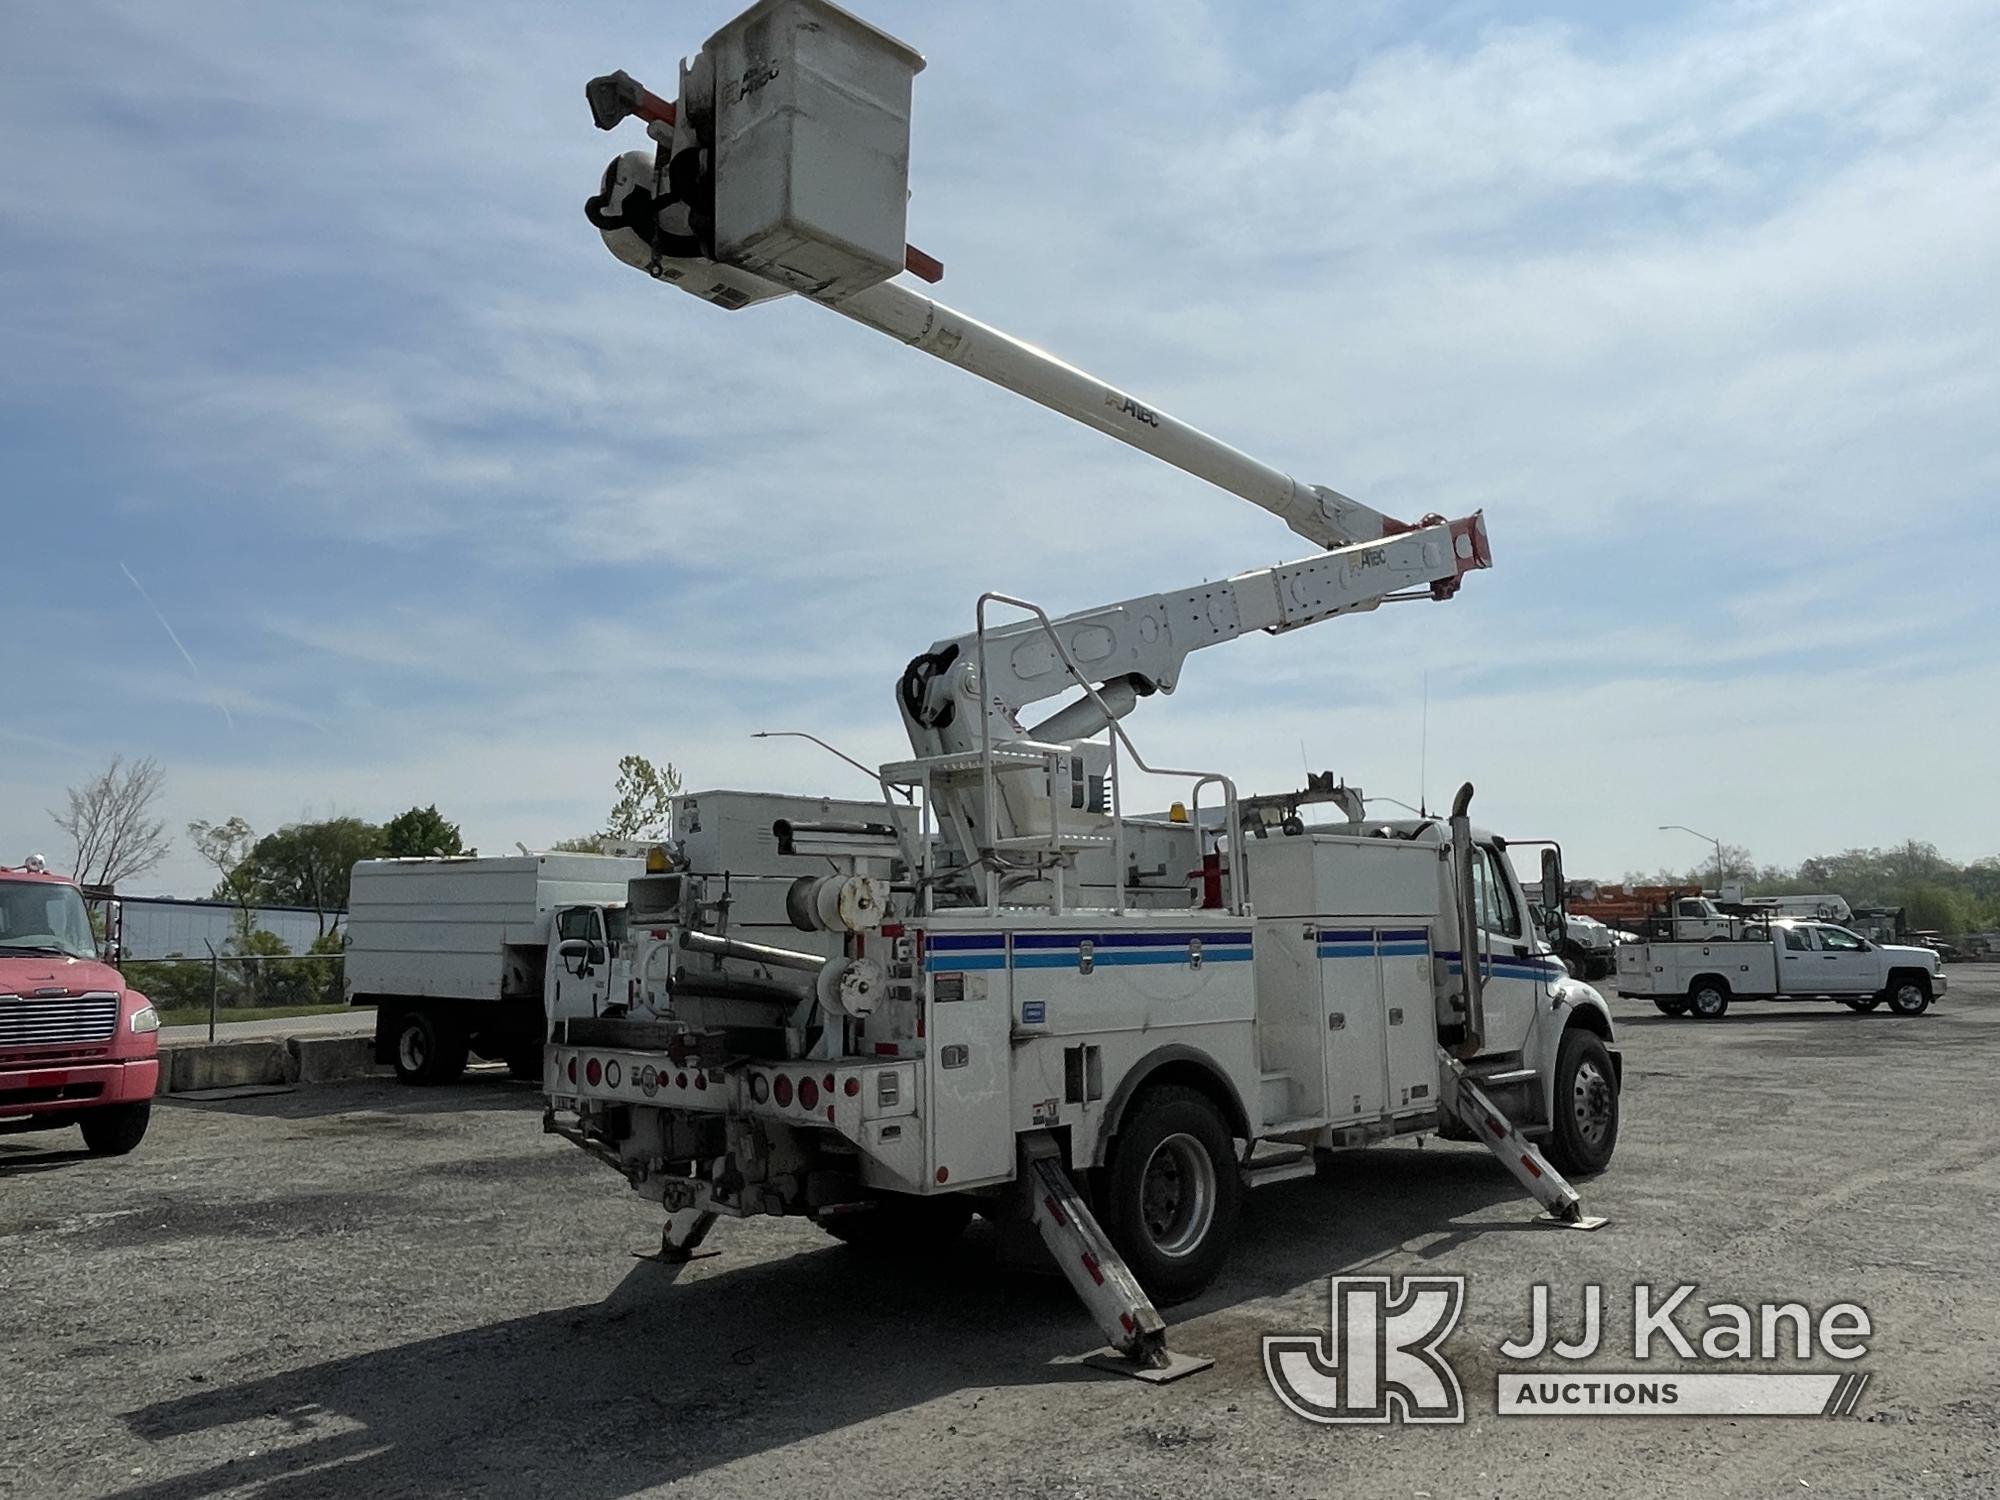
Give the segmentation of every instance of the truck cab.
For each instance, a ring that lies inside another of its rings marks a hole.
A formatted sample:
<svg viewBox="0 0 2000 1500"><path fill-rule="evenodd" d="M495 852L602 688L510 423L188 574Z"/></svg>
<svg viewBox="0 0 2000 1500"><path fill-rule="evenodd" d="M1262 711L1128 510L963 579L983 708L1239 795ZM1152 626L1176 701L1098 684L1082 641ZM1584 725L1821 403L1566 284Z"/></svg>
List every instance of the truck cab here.
<svg viewBox="0 0 2000 1500"><path fill-rule="evenodd" d="M158 1013L144 995L128 987L118 969L104 960L81 889L72 880L53 874L37 855L20 868L0 867L0 1134L80 1126L86 1148L95 1155L122 1155L137 1147L145 1133L158 1080Z"/></svg>

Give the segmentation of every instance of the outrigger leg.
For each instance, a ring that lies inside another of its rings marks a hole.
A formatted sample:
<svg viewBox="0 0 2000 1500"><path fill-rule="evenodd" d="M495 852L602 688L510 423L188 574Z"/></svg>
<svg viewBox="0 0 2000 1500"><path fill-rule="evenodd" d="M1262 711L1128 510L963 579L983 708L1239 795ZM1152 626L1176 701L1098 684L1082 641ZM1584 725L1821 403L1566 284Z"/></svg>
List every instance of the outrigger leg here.
<svg viewBox="0 0 2000 1500"><path fill-rule="evenodd" d="M1024 1154L1023 1173L1031 1199L1034 1222L1052 1256L1111 1343L1086 1357L1086 1363L1154 1383L1166 1383L1211 1367L1213 1358L1170 1352L1166 1345L1166 1324L1088 1208L1052 1147L1040 1155L1032 1144Z"/></svg>
<svg viewBox="0 0 2000 1500"><path fill-rule="evenodd" d="M1482 1092L1459 1060L1440 1052L1452 1079L1452 1111L1546 1209L1540 1220L1569 1228L1592 1230L1602 1227L1609 1219L1583 1214L1580 1195L1543 1155Z"/></svg>

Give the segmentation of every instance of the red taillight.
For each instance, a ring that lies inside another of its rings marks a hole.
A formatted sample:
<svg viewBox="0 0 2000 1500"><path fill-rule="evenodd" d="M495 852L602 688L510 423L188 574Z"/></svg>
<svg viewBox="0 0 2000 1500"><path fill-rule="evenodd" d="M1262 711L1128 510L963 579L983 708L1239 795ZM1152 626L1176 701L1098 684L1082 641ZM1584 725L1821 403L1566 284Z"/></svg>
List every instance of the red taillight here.
<svg viewBox="0 0 2000 1500"><path fill-rule="evenodd" d="M675 1086L680 1089L685 1089L687 1086L687 1076L685 1072L681 1072L676 1074Z"/></svg>
<svg viewBox="0 0 2000 1500"><path fill-rule="evenodd" d="M791 1104L793 1096L793 1087L789 1078L783 1075L778 1075L775 1079L773 1085L773 1096L777 1104L781 1107L787 1107Z"/></svg>
<svg viewBox="0 0 2000 1500"><path fill-rule="evenodd" d="M935 1181L940 1184L947 1182L949 1178L949 1168L940 1165L935 1172Z"/></svg>
<svg viewBox="0 0 2000 1500"><path fill-rule="evenodd" d="M821 1089L814 1080L808 1078L801 1081L798 1086L798 1097L801 1107L810 1110L816 1108Z"/></svg>
<svg viewBox="0 0 2000 1500"><path fill-rule="evenodd" d="M694 1076L694 1087L698 1090L705 1090L707 1086L706 1076L705 1073L697 1072Z"/></svg>
<svg viewBox="0 0 2000 1500"><path fill-rule="evenodd" d="M567 1060L566 1071L567 1079L572 1084L576 1083L577 1073L576 1059L573 1055Z"/></svg>
<svg viewBox="0 0 2000 1500"><path fill-rule="evenodd" d="M835 1107L830 1104L826 1110L826 1116L830 1123L835 1120Z"/></svg>
<svg viewBox="0 0 2000 1500"><path fill-rule="evenodd" d="M822 1087L826 1093L831 1094L835 1091L836 1085L835 1077L831 1072L824 1076Z"/></svg>
<svg viewBox="0 0 2000 1500"><path fill-rule="evenodd" d="M590 1058L587 1063L585 1071L586 1080L589 1085L595 1087L601 1082L602 1070L599 1060L595 1058Z"/></svg>
<svg viewBox="0 0 2000 1500"><path fill-rule="evenodd" d="M859 1078L855 1076L849 1076L844 1083L844 1093L851 1098L860 1094L861 1086Z"/></svg>

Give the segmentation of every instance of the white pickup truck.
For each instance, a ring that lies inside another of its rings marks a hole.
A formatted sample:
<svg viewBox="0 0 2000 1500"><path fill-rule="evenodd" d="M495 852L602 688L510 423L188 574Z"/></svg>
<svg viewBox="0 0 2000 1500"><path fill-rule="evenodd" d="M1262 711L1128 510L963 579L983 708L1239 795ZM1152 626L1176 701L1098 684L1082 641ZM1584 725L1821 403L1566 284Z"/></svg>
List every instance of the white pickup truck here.
<svg viewBox="0 0 2000 1500"><path fill-rule="evenodd" d="M1947 989L1938 954L1927 948L1879 944L1831 923L1781 918L1770 923L1768 937L1625 944L1618 952L1617 992L1622 996L1650 998L1663 1013L1719 1019L1734 999L1837 1000L1857 1011L1870 1011L1885 1001L1898 1015L1919 1015Z"/></svg>

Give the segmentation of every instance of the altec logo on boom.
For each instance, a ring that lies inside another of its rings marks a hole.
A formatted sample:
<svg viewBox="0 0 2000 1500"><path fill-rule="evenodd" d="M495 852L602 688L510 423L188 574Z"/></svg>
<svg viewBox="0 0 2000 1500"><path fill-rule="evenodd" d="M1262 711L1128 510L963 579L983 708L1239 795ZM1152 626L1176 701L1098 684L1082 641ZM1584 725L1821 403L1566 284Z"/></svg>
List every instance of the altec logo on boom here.
<svg viewBox="0 0 2000 1500"><path fill-rule="evenodd" d="M1870 1378L1866 1372L1785 1369L1687 1370L1678 1361L1740 1361L1752 1365L1826 1358L1847 1363L1864 1357L1873 1328L1865 1308L1842 1301L1815 1313L1803 1303L1708 1303L1705 1324L1692 1323L1693 1284L1662 1291L1643 1282L1632 1288L1631 1357L1644 1368L1612 1371L1547 1366L1499 1373L1496 1410L1503 1415L1845 1416L1854 1410ZM1328 1332L1268 1336L1262 1341L1267 1376L1280 1400L1296 1414L1318 1423L1462 1423L1466 1407L1457 1374L1440 1347L1456 1326L1466 1298L1463 1277L1407 1277L1398 1291L1387 1277L1335 1277L1330 1280L1331 1310ZM1594 1284L1582 1289L1580 1334L1573 1340L1552 1339L1549 1287L1540 1283L1531 1289L1528 1333L1497 1348L1506 1360L1584 1361L1604 1348L1603 1290Z"/></svg>

